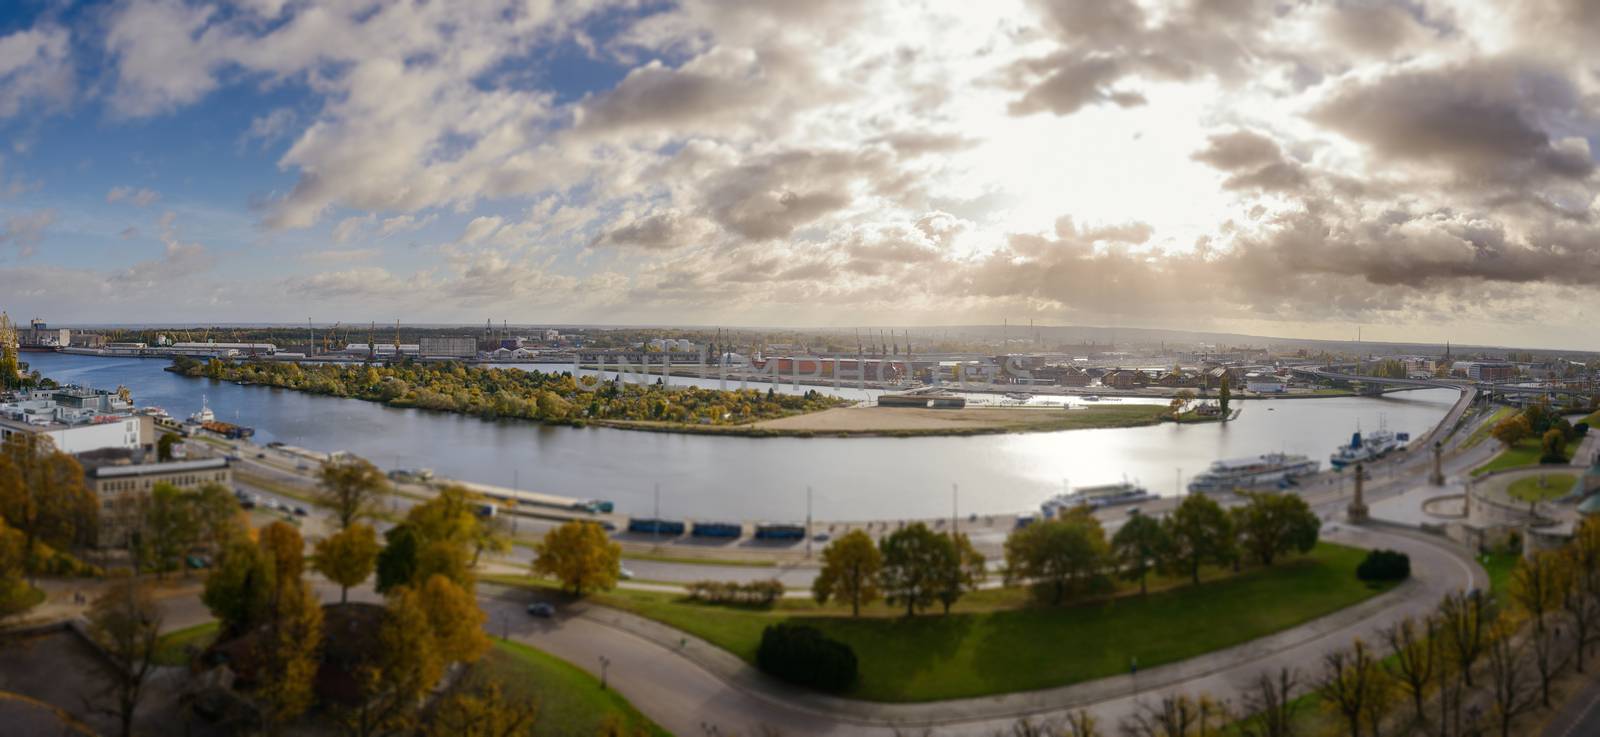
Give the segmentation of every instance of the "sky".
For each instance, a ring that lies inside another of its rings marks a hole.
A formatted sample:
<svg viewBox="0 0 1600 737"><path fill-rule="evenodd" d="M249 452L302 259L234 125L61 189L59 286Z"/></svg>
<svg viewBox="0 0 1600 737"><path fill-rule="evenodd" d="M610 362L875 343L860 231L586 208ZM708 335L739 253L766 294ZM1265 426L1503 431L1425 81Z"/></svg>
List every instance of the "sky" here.
<svg viewBox="0 0 1600 737"><path fill-rule="evenodd" d="M365 321L835 326L935 325L1022 322L1215 330L1298 337L1438 342L1600 349L1600 227L1595 150L1600 143L1600 65L1586 49L1600 34L1600 0L1538 2L1238 0L461 0L9 1L0 5L0 309L53 322Z"/></svg>

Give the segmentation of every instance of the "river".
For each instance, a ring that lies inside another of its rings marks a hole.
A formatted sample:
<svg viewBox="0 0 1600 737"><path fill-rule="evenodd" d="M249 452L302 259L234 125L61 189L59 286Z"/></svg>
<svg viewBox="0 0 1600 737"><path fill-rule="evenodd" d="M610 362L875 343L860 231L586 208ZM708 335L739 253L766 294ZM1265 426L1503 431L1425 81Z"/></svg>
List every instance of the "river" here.
<svg viewBox="0 0 1600 737"><path fill-rule="evenodd" d="M256 427L256 442L280 441L317 450L345 450L368 458L382 467L423 466L442 476L577 497L612 499L622 514L651 515L654 487L659 483L661 515L705 519L796 521L806 516L806 487L813 487L813 510L817 520L877 520L938 517L951 514L952 485L957 485L960 515L1029 511L1070 482L1074 486L1133 479L1158 493L1171 494L1215 459L1274 451L1300 452L1323 460L1359 426L1373 430L1383 420L1391 430L1421 434L1442 419L1458 395L1451 389L1420 390L1381 397L1242 401L1239 419L1226 423L963 437L877 438L746 438L547 426L527 421L494 421L263 387L185 378L165 371L163 360L29 353L22 358L54 381L110 388L125 384L139 406L159 405L179 419L199 409L204 395L218 418Z"/></svg>

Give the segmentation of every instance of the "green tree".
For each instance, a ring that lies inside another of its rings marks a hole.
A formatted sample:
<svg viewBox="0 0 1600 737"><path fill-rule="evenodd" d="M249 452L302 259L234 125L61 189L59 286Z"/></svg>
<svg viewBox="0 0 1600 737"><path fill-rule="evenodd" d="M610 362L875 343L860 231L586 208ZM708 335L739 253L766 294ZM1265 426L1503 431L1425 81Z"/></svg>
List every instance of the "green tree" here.
<svg viewBox="0 0 1600 737"><path fill-rule="evenodd" d="M352 455L323 463L319 473L318 504L328 507L341 530L361 520L370 519L379 511L390 490L389 482L382 472L367 460Z"/></svg>
<svg viewBox="0 0 1600 737"><path fill-rule="evenodd" d="M582 596L586 590L604 590L614 587L619 576L621 550L620 545L612 541L601 526L594 522L573 520L549 531L535 547L535 558L532 565L535 574L553 577L576 596Z"/></svg>
<svg viewBox="0 0 1600 737"><path fill-rule="evenodd" d="M357 522L315 544L314 566L317 571L341 587L340 604L346 603L348 589L362 583L373 573L380 550L375 529L363 522Z"/></svg>
<svg viewBox="0 0 1600 737"><path fill-rule="evenodd" d="M849 532L830 543L822 552L822 568L813 582L813 597L820 604L825 604L833 597L850 603L853 616L859 616L861 606L877 599L880 594L876 581L883 564L883 557L877 546L866 532L858 529Z"/></svg>
<svg viewBox="0 0 1600 737"><path fill-rule="evenodd" d="M144 505L140 530L136 533L137 541L135 546L140 557L139 567L157 571L159 576L182 566L185 554L196 544L199 536L199 526L194 507L180 490L173 485L163 482L155 485Z"/></svg>
<svg viewBox="0 0 1600 737"><path fill-rule="evenodd" d="M225 485L218 483L207 483L188 493L184 501L191 506L198 533L198 542L214 552L222 551L232 540L248 534L248 527L242 515L242 510L237 499Z"/></svg>
<svg viewBox="0 0 1600 737"><path fill-rule="evenodd" d="M25 561L23 536L0 519L0 624L32 607L34 603L33 591L24 578L24 567Z"/></svg>
<svg viewBox="0 0 1600 737"><path fill-rule="evenodd" d="M87 632L100 648L102 657L94 660L99 664L103 688L95 704L96 710L108 712L118 718L121 737L132 737L134 715L145 694L145 687L156 666L154 661L162 622L162 612L147 588L136 578L128 577L116 581L93 602L87 616Z"/></svg>
<svg viewBox="0 0 1600 737"><path fill-rule="evenodd" d="M1230 379L1229 375L1224 373L1220 380L1218 399L1218 405L1221 415L1225 420L1228 416L1231 396Z"/></svg>
<svg viewBox="0 0 1600 737"><path fill-rule="evenodd" d="M1232 521L1228 513L1214 500L1203 494L1191 494L1186 497L1164 522L1169 540L1169 566L1172 570L1188 573L1193 583L1198 583L1201 566L1207 563L1225 565L1232 562L1234 553L1234 534Z"/></svg>
<svg viewBox="0 0 1600 737"><path fill-rule="evenodd" d="M987 578L986 557L977 551L966 534L955 533L952 538L957 565L948 565L941 569L943 576L938 586L937 597L942 605L944 613L948 614L952 605L967 591L975 590Z"/></svg>
<svg viewBox="0 0 1600 737"><path fill-rule="evenodd" d="M404 523L391 528L384 533L385 544L378 556L376 567L376 588L379 593L387 594L396 587L408 585L415 579L418 566L418 538L412 527Z"/></svg>
<svg viewBox="0 0 1600 737"><path fill-rule="evenodd" d="M246 538L240 538L231 543L223 552L218 565L212 568L205 582L202 601L221 623L224 634L230 637L243 634L265 621L276 586L274 566L256 543Z"/></svg>
<svg viewBox="0 0 1600 737"><path fill-rule="evenodd" d="M163 433L157 442L158 461L165 462L173 460L173 447L178 443L178 436L174 433Z"/></svg>
<svg viewBox="0 0 1600 737"><path fill-rule="evenodd" d="M1055 519L1037 522L1010 534L1005 543L1005 579L1008 584L1031 580L1039 592L1048 592L1051 602L1059 605L1069 597L1099 582L1110 555L1103 529L1087 508L1080 507L1063 513Z"/></svg>
<svg viewBox="0 0 1600 737"><path fill-rule="evenodd" d="M1111 543L1112 553L1124 577L1139 582L1141 595L1147 593L1147 578L1152 565L1160 561L1168 544L1166 530L1158 519L1141 514L1132 514L1113 537Z"/></svg>
<svg viewBox="0 0 1600 737"><path fill-rule="evenodd" d="M949 579L949 570L960 565L955 545L948 536L937 534L918 521L900 529L882 539L880 546L883 561L879 584L890 605L905 605L907 617L913 616L917 610L925 609L933 603L939 591L941 582Z"/></svg>
<svg viewBox="0 0 1600 737"><path fill-rule="evenodd" d="M1241 543L1247 552L1265 566L1271 566L1278 556L1292 552L1306 553L1314 548L1318 539L1321 521L1301 496L1294 494L1246 493L1248 503L1237 510L1238 533Z"/></svg>

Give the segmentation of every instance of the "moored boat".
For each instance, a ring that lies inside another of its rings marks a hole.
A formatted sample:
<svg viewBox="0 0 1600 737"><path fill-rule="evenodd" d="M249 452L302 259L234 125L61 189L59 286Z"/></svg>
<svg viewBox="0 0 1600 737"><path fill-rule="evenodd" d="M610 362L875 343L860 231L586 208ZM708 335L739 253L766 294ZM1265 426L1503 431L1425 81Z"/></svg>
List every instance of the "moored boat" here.
<svg viewBox="0 0 1600 737"><path fill-rule="evenodd" d="M1320 466L1319 462L1304 455L1281 453L1269 453L1256 456L1214 461L1208 470L1195 476L1188 485L1189 493L1225 493L1238 489L1291 482L1295 478L1317 472Z"/></svg>
<svg viewBox="0 0 1600 737"><path fill-rule="evenodd" d="M1156 496L1140 485L1129 482L1084 487L1050 498L1041 505L1041 511L1046 518L1053 518L1063 511L1079 506L1086 506L1093 509L1136 503L1156 498Z"/></svg>

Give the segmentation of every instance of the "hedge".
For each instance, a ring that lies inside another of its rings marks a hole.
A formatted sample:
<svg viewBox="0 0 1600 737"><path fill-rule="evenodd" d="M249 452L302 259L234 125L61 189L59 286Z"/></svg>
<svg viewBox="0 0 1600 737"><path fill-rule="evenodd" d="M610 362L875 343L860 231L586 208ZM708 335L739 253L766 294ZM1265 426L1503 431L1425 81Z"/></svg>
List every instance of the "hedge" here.
<svg viewBox="0 0 1600 737"><path fill-rule="evenodd" d="M816 628L799 624L779 623L767 627L763 632L756 659L758 667L769 674L792 683L824 691L838 692L847 690L855 684L858 673L858 661L852 649L846 644L829 638Z"/></svg>
<svg viewBox="0 0 1600 737"><path fill-rule="evenodd" d="M1357 567L1356 574L1359 579L1370 583L1378 582L1401 581L1410 577L1410 556L1396 551L1379 549L1370 551Z"/></svg>

